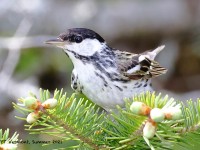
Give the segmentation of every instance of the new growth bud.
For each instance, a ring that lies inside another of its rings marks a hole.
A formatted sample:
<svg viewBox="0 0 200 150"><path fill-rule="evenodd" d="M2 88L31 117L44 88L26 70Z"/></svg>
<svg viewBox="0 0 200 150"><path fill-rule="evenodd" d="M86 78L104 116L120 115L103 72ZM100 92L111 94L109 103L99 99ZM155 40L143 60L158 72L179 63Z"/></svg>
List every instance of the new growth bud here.
<svg viewBox="0 0 200 150"><path fill-rule="evenodd" d="M42 103L42 106L46 109L51 109L55 108L57 104L57 100L52 98L51 99L47 99L46 101Z"/></svg>
<svg viewBox="0 0 200 150"><path fill-rule="evenodd" d="M13 144L6 142L4 144L0 145L0 150L16 150L17 148L17 144Z"/></svg>
<svg viewBox="0 0 200 150"><path fill-rule="evenodd" d="M143 129L143 136L147 138L148 139L153 138L154 134L155 136L156 128L156 123L151 121L147 121Z"/></svg>
<svg viewBox="0 0 200 150"><path fill-rule="evenodd" d="M34 110L38 107L39 103L39 102L36 98L32 97L28 97L23 100L25 101L23 101L25 106L30 109Z"/></svg>
<svg viewBox="0 0 200 150"><path fill-rule="evenodd" d="M180 108L172 107L167 108L163 109L165 116L166 119L173 120L178 120L182 118L182 112Z"/></svg>
<svg viewBox="0 0 200 150"><path fill-rule="evenodd" d="M130 107L130 109L134 114L141 115L148 115L150 112L151 110L152 109L143 103L141 102L133 102Z"/></svg>
<svg viewBox="0 0 200 150"><path fill-rule="evenodd" d="M150 112L150 116L153 121L158 122L162 122L164 120L165 116L164 112L162 112L164 111L158 108L153 108Z"/></svg>
<svg viewBox="0 0 200 150"><path fill-rule="evenodd" d="M32 112L27 116L26 121L31 124L37 121L39 117L39 113L37 112Z"/></svg>

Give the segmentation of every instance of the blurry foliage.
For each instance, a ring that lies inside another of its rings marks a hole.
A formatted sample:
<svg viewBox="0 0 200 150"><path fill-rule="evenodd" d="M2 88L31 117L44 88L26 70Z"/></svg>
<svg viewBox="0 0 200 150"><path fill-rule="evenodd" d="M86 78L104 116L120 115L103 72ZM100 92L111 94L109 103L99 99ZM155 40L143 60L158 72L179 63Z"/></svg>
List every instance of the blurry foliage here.
<svg viewBox="0 0 200 150"><path fill-rule="evenodd" d="M21 55L21 57L16 67L15 72L16 74L20 74L24 77L22 78L35 74L36 70L38 70L38 66L42 66L41 65L43 61L42 59L43 55L43 51L41 49L35 48L28 48L30 49L26 49L22 50Z"/></svg>
<svg viewBox="0 0 200 150"><path fill-rule="evenodd" d="M31 48L27 49L22 49L20 59L15 70L15 75L19 78L24 80L25 79L31 76L36 76L38 80L39 84L39 86L43 88L48 88L51 92L51 90L55 90L57 88L64 88L62 87L70 88L70 79L71 75L72 65L71 61L66 57L65 53L61 50L56 51L57 49L54 51L52 48L48 49L40 48Z"/></svg>
<svg viewBox="0 0 200 150"><path fill-rule="evenodd" d="M70 60L65 58L67 57L66 56L64 52L62 52L59 48L59 51L53 51L53 48L49 49L51 50L44 48L31 48L27 49L23 49L21 52L21 56L16 68L15 73L18 74L18 73L23 75L28 76L35 74L37 70L41 71L45 71L46 69L47 68L52 67L59 71L62 70L66 70L66 71L71 72L70 70L72 69L72 64ZM54 49L56 49L55 47ZM67 70L65 69L67 68Z"/></svg>

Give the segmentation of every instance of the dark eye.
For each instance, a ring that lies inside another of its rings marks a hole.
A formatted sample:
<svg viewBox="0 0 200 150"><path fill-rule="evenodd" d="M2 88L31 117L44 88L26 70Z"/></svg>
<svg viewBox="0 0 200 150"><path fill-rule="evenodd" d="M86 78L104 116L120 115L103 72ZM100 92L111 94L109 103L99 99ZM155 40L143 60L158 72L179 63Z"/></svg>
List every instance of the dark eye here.
<svg viewBox="0 0 200 150"><path fill-rule="evenodd" d="M75 36L74 39L76 43L79 43L83 41L81 40L83 40L81 36Z"/></svg>

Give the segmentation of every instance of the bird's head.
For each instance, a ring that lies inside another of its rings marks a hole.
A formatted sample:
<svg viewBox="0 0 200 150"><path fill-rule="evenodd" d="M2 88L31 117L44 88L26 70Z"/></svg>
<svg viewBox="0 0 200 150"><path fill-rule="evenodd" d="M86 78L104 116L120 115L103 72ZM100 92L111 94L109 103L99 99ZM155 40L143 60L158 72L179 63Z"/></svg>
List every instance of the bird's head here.
<svg viewBox="0 0 200 150"><path fill-rule="evenodd" d="M91 56L98 51L102 51L106 44L104 40L100 35L93 31L89 29L83 28L71 28L73 29L68 29L66 32L62 33L56 38L45 42L47 44L51 44L64 49L64 50L68 55L79 54L77 55L87 56Z"/></svg>

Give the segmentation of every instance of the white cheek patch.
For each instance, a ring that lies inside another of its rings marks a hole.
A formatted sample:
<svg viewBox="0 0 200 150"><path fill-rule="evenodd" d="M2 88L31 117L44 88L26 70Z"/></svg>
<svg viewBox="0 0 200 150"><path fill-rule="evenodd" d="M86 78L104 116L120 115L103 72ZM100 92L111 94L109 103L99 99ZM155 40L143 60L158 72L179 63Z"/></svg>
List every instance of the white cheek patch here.
<svg viewBox="0 0 200 150"><path fill-rule="evenodd" d="M84 55L93 55L95 51L96 52L95 48L94 50L94 46L93 42L89 42L85 41L87 42L83 41L83 43L77 44L78 50L77 48L77 53Z"/></svg>
<svg viewBox="0 0 200 150"><path fill-rule="evenodd" d="M87 56L92 56L95 52L100 51L105 47L105 44L104 43L100 43L98 40L94 39L85 39L80 43L73 43L65 45L65 49L67 49L71 51L73 51L78 54L80 55Z"/></svg>

